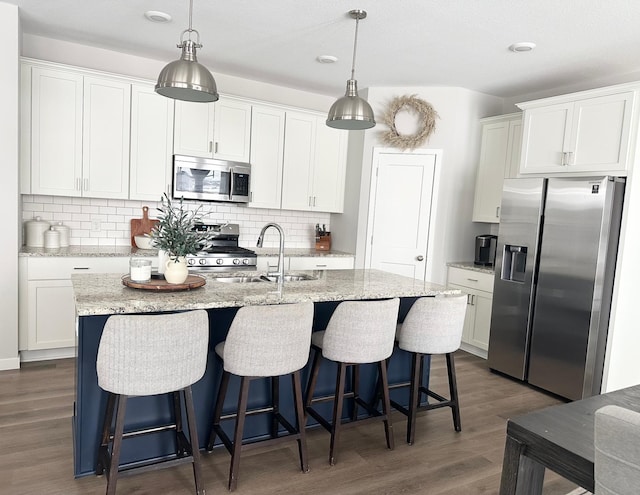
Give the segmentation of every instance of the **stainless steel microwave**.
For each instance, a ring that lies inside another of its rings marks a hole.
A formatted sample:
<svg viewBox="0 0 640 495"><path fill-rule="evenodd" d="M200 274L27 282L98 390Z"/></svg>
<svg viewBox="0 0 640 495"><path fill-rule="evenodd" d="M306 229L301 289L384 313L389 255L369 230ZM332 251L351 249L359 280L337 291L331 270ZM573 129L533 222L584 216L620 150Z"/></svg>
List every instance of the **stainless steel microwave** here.
<svg viewBox="0 0 640 495"><path fill-rule="evenodd" d="M206 201L217 201L247 203L249 199L250 175L250 164L213 159L180 155L174 155L173 170L173 197Z"/></svg>

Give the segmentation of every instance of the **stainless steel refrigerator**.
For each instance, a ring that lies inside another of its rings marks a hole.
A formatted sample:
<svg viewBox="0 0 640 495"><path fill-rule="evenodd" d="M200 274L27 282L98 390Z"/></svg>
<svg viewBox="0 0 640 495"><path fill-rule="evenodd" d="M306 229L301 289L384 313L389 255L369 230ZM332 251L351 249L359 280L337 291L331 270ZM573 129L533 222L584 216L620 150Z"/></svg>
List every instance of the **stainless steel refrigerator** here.
<svg viewBox="0 0 640 495"><path fill-rule="evenodd" d="M488 358L488 367L569 399L578 399L600 393L625 182L623 178L607 177L583 178L532 178L506 179L504 183L498 239Z"/></svg>

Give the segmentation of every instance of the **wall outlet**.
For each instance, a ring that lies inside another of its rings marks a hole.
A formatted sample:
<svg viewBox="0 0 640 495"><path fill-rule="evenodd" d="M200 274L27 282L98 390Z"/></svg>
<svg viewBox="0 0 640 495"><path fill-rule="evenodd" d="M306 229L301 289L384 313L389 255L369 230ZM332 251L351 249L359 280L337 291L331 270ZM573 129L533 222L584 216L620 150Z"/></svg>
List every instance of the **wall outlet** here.
<svg viewBox="0 0 640 495"><path fill-rule="evenodd" d="M93 232L97 232L101 230L101 221L98 219L92 219L91 222L91 231Z"/></svg>

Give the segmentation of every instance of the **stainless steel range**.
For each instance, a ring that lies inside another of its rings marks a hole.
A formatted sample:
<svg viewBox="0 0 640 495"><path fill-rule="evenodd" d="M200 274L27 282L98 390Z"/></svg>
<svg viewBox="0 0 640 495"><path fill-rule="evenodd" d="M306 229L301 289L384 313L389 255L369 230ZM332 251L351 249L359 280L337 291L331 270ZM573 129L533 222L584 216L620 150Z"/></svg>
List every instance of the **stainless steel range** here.
<svg viewBox="0 0 640 495"><path fill-rule="evenodd" d="M193 255L187 255L187 262L191 271L223 271L256 270L256 252L238 246L239 224L219 224L199 223L195 226L195 230L207 233L207 239L203 243L201 251Z"/></svg>

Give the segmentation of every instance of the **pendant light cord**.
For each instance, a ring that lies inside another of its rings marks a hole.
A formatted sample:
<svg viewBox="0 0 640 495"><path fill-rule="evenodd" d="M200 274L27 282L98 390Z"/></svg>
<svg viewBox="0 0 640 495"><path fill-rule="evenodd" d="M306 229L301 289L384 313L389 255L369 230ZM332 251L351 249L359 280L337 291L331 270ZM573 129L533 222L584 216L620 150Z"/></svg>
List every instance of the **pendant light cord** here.
<svg viewBox="0 0 640 495"><path fill-rule="evenodd" d="M358 15L356 18L356 25L354 41L354 45L352 62L351 77L352 81L354 78L355 71L356 53L357 46L358 30L358 24L360 19Z"/></svg>
<svg viewBox="0 0 640 495"><path fill-rule="evenodd" d="M191 33L193 32L192 25L192 18L193 4L193 0L190 0L189 15L189 26L188 30L189 34L189 39L191 39Z"/></svg>

